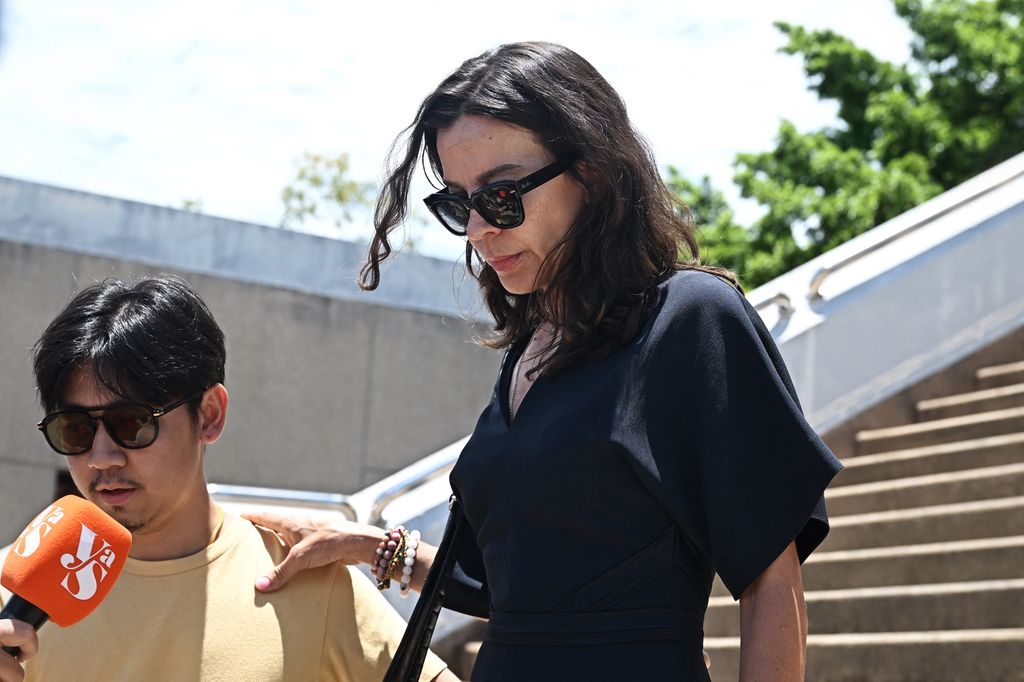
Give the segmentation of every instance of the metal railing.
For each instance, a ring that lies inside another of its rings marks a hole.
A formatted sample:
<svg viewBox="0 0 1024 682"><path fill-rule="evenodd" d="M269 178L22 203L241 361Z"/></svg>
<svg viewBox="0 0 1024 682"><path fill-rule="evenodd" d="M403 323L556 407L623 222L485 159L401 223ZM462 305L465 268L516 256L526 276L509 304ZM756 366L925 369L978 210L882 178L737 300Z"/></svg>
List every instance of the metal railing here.
<svg viewBox="0 0 1024 682"><path fill-rule="evenodd" d="M930 223L936 218L951 211L960 204L958 203L934 215L916 222L905 228L896 232L881 240L832 264L819 268L812 279L807 292L807 300L816 301L824 299L819 289L832 274L863 258L876 252L888 245Z"/></svg>
<svg viewBox="0 0 1024 682"><path fill-rule="evenodd" d="M923 217L904 228L834 263L821 267L812 278L807 293L807 300L816 301L823 299L820 290L825 281L834 273L927 225L986 194L990 193L1024 176L1024 169L1012 173L990 184L981 184L977 190L969 193Z"/></svg>
<svg viewBox="0 0 1024 682"><path fill-rule="evenodd" d="M780 319L787 317L793 313L794 307L790 298L786 293L779 292L770 297L754 304L754 307L759 313L773 305L778 307Z"/></svg>
<svg viewBox="0 0 1024 682"><path fill-rule="evenodd" d="M469 436L458 441L351 496L350 500L361 520L372 525L378 524L382 519L385 508L392 502L414 490L448 474L454 466Z"/></svg>
<svg viewBox="0 0 1024 682"><path fill-rule="evenodd" d="M273 505L336 511L342 514L348 519L354 521L358 520L356 508L351 504L349 496L330 493L246 486L210 483L207 487L212 497L216 500L228 503L262 505Z"/></svg>
<svg viewBox="0 0 1024 682"><path fill-rule="evenodd" d="M808 302L817 302L823 299L821 289L825 282L835 273L947 215L984 195L992 192L1012 182L1024 177L1024 166L1016 158L992 169L986 173L996 176L989 182L979 181L975 186L951 200L947 197L947 203L942 203L941 195L933 200L933 209L910 224L875 242L839 260L819 268L810 280L805 296ZM779 291L772 295L754 304L754 308L760 313L773 306L778 307L780 321L792 315L795 309L792 298L786 293Z"/></svg>
<svg viewBox="0 0 1024 682"><path fill-rule="evenodd" d="M231 504L301 508L339 512L349 520L378 526L383 519L383 514L388 505L407 494L449 473L454 466L463 447L468 440L468 436L356 493L349 495L320 492L211 483L207 486L211 495L215 500Z"/></svg>

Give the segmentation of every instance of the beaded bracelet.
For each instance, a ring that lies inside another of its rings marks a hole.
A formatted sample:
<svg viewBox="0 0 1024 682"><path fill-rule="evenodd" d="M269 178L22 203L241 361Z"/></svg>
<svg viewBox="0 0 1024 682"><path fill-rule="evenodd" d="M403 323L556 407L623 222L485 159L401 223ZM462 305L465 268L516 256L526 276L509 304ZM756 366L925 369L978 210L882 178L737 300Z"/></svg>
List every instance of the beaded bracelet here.
<svg viewBox="0 0 1024 682"><path fill-rule="evenodd" d="M379 544L374 558L371 563L371 573L376 579L378 589L383 590L388 589L396 575L396 570L400 569L399 578L400 596L407 598L411 590L411 577L414 569L417 550L421 537L420 531L416 530L410 532L400 525L387 531Z"/></svg>
<svg viewBox="0 0 1024 682"><path fill-rule="evenodd" d="M415 530L408 533L406 544L406 551L400 580L399 591L400 597L404 598L408 598L411 587L411 576L414 569L417 550L421 535L419 530Z"/></svg>
<svg viewBox="0 0 1024 682"><path fill-rule="evenodd" d="M376 577L378 589L384 590L389 588L395 569L400 563L404 564L407 548L408 533L400 526L394 529L387 531L383 539L379 544L372 565L372 571Z"/></svg>

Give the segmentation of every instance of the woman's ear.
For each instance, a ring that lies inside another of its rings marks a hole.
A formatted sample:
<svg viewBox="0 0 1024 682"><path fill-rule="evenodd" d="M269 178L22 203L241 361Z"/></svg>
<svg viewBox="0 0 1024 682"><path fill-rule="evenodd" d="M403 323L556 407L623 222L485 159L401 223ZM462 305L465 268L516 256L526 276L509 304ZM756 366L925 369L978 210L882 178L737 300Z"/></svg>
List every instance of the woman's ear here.
<svg viewBox="0 0 1024 682"><path fill-rule="evenodd" d="M218 383L206 390L200 408L200 441L205 444L211 444L217 441L223 432L226 422L228 403L228 392L223 384Z"/></svg>
<svg viewBox="0 0 1024 682"><path fill-rule="evenodd" d="M594 174L591 164L585 160L580 159L574 163L573 168L577 176L585 183L593 182Z"/></svg>
<svg viewBox="0 0 1024 682"><path fill-rule="evenodd" d="M584 160L577 160L572 167L573 174L584 190L584 204L589 206L589 196L591 187L593 187L594 174L592 166Z"/></svg>

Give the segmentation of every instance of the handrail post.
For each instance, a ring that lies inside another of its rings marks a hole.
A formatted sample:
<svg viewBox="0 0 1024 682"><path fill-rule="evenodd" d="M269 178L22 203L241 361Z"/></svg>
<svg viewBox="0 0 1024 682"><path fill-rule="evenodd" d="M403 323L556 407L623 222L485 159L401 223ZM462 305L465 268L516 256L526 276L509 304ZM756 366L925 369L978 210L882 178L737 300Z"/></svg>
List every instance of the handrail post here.
<svg viewBox="0 0 1024 682"><path fill-rule="evenodd" d="M808 290L807 297L809 301L820 301L823 297L820 292L820 288L828 277L837 269L835 264L828 266L824 266L818 269L812 279Z"/></svg>
<svg viewBox="0 0 1024 682"><path fill-rule="evenodd" d="M794 307L789 296L783 292L778 292L769 298L757 303L754 307L759 313L773 304L778 308L780 319L788 318L794 311Z"/></svg>

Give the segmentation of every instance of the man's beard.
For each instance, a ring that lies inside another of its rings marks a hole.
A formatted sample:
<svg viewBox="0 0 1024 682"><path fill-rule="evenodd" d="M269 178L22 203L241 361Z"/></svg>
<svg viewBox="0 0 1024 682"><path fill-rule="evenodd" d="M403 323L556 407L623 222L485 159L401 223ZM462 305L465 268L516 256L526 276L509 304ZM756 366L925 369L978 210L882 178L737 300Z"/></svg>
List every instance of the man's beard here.
<svg viewBox="0 0 1024 682"><path fill-rule="evenodd" d="M110 516L121 525L133 534L147 526L147 521L131 517L128 512L121 507L111 507Z"/></svg>
<svg viewBox="0 0 1024 682"><path fill-rule="evenodd" d="M131 533L134 534L138 531L143 529L148 525L144 522L135 522L135 523L125 520L114 518Z"/></svg>

